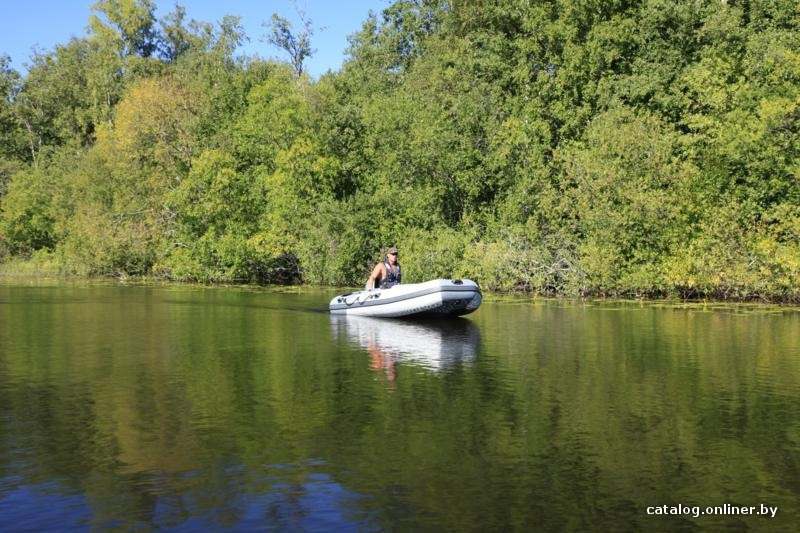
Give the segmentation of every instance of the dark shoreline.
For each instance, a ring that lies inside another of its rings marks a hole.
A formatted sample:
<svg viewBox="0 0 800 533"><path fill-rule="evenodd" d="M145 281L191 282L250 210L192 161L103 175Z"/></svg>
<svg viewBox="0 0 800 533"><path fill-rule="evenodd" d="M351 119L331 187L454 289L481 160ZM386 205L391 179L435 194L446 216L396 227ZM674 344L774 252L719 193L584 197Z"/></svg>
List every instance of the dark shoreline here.
<svg viewBox="0 0 800 533"><path fill-rule="evenodd" d="M743 297L719 296L720 293L697 294L691 297L681 297L677 295L656 291L643 295L605 293L599 294L574 295L559 293L545 293L519 290L515 291L502 291L484 290L488 301L519 300L534 300L538 299L591 302L647 303L657 304L668 303L692 305L708 305L725 304L779 306L784 307L800 307L800 294L787 297L777 297L773 295L754 295ZM227 288L254 289L276 291L317 290L334 293L350 290L360 290L358 286L348 286L300 284L262 284L244 281L238 282L204 282L185 280L173 280L150 276L83 276L64 274L41 273L35 274L28 273L0 272L0 284L11 284L15 281L52 281L72 283L140 285L170 286L168 285L208 288Z"/></svg>

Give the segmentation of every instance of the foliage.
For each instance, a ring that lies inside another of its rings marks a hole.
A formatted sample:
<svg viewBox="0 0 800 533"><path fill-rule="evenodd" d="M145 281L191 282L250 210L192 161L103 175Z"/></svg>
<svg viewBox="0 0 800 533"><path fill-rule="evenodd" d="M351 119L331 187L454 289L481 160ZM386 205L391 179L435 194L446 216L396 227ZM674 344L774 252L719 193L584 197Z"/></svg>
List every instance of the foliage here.
<svg viewBox="0 0 800 533"><path fill-rule="evenodd" d="M39 249L51 249L56 243L54 230L55 218L52 209L51 195L57 187L52 181L52 175L35 169L25 169L15 173L11 178L7 192L3 199L2 208L2 220L0 224L0 233L12 253L27 254Z"/></svg>
<svg viewBox="0 0 800 533"><path fill-rule="evenodd" d="M299 33L295 34L292 30L292 24L286 19L273 12L270 23L266 24L268 31L266 38L267 42L284 51L290 56L290 62L298 76L303 74L303 65L306 59L315 53L311 46L311 38L313 34L313 26L310 20L301 13L301 22L303 27Z"/></svg>
<svg viewBox="0 0 800 533"><path fill-rule="evenodd" d="M157 21L151 0L104 0L96 3L88 34L33 57L31 68L22 77L0 59L0 236L4 253L24 257L43 249L68 272L121 275L144 274L178 279L360 285L387 245L398 244L407 281L443 276L471 276L489 288L555 294L800 299L800 54L800 15L791 2L732 2L653 0L634 2L581 2L573 0L473 2L398 1L368 18L352 38L343 68L314 80L302 72L314 29L307 22L297 34L280 15L272 19L272 43L291 53L291 65L237 56L237 47L246 39L238 19L228 16L217 24L193 21L182 6Z"/></svg>
<svg viewBox="0 0 800 533"><path fill-rule="evenodd" d="M114 34L122 45L122 52L126 55L139 55L143 57L148 57L156 51L158 39L155 28L155 4L153 0L98 0L93 6L93 10L103 15L107 22L103 22L99 16L92 16L90 23L96 33L103 33Z"/></svg>

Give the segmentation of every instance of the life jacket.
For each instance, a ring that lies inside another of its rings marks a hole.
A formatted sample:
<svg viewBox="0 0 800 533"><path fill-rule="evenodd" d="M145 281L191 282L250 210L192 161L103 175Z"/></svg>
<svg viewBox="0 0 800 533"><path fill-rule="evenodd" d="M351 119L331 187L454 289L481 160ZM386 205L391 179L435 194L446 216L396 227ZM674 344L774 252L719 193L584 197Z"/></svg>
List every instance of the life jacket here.
<svg viewBox="0 0 800 533"><path fill-rule="evenodd" d="M384 265L386 272L386 276L382 279L380 287L385 289L401 283L401 279L402 275L400 265L398 264L393 268L386 259Z"/></svg>

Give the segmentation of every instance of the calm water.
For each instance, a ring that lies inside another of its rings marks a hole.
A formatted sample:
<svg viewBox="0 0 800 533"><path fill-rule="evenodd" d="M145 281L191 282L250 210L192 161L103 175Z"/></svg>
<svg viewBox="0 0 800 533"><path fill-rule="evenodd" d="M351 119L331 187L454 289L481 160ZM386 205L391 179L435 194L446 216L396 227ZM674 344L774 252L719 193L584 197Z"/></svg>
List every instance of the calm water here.
<svg viewBox="0 0 800 533"><path fill-rule="evenodd" d="M800 518L800 312L789 309L536 301L488 302L470 318L447 322L336 320L323 311L332 292L66 284L17 286L0 284L0 529L53 530L99 528L378 530L625 529L794 529ZM656 517L645 514L649 505L715 506L725 504L778 506L777 517Z"/></svg>

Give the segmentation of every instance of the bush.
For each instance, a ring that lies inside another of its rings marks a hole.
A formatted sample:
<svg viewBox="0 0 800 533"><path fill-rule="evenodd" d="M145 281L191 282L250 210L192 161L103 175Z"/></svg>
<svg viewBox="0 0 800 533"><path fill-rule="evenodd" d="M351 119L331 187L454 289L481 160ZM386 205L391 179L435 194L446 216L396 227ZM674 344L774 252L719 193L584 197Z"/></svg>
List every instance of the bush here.
<svg viewBox="0 0 800 533"><path fill-rule="evenodd" d="M0 233L7 248L11 253L27 256L37 249L52 249L56 243L55 224L55 216L52 199L58 183L47 170L37 169L26 169L17 172L11 176L7 191L0 205Z"/></svg>

